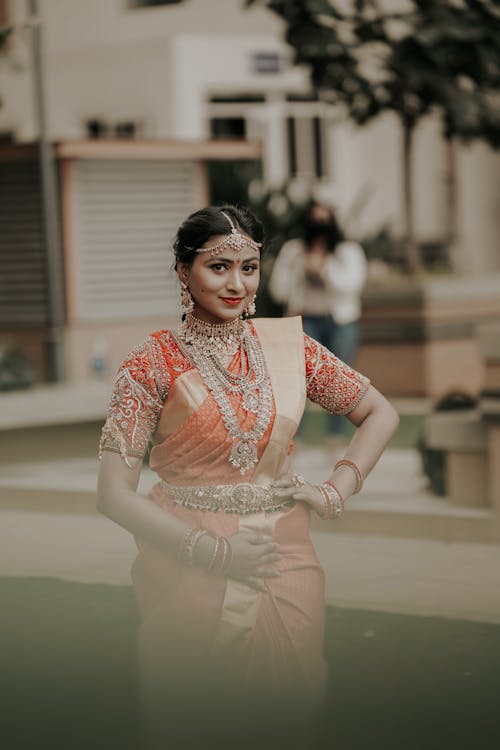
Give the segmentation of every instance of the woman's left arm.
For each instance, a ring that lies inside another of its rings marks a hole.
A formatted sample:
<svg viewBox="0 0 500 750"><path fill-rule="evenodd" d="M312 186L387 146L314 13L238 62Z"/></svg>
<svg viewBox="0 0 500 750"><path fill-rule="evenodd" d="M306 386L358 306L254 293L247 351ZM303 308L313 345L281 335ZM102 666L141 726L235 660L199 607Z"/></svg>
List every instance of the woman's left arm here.
<svg viewBox="0 0 500 750"><path fill-rule="evenodd" d="M358 428L338 466L333 455L330 474L323 481L333 484L343 502L360 488L364 479L374 467L398 425L400 416L386 398L372 386L367 378L341 361L330 351L305 334L305 348L307 391L308 398L317 403L331 413L346 417ZM306 501L321 515L325 515L324 494L318 487L306 483L297 488L297 478L290 474L276 481L279 495L291 495L294 499Z"/></svg>
<svg viewBox="0 0 500 750"><path fill-rule="evenodd" d="M380 392L370 385L367 391L359 403L346 417L357 429L351 441L348 446L343 460L351 462L357 467L363 479L366 478L377 462L395 431L399 423L399 417L395 409L390 403ZM343 464L336 469L332 467L332 472L328 478L338 489L344 500L355 492L357 485L356 474L348 464Z"/></svg>

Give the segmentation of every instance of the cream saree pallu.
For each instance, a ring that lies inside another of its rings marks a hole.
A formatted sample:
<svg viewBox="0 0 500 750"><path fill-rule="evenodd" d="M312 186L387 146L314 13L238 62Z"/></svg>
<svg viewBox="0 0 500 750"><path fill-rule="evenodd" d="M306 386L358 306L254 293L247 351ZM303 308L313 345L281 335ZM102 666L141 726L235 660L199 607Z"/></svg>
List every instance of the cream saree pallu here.
<svg viewBox="0 0 500 750"><path fill-rule="evenodd" d="M273 512L259 511L245 515L185 507L169 497L164 484L179 486L231 485L246 482L264 486L279 476L304 406L305 388L303 339L299 319L263 320L253 322L263 350L274 396L274 413L268 429L258 444L258 461L250 480L229 464L228 457L232 444L215 401L196 370L190 370L177 377L161 414L149 465L162 480L149 493L152 501L191 526L230 538L241 530L274 538L284 557L274 566L282 575L266 580L266 591L260 592L230 578L212 575L201 568L188 568L137 539L139 554L133 566L132 577L142 617L139 640L141 669L148 700L169 724L174 705L180 735L194 707L199 719L202 712L230 730L228 712L241 723L241 712L270 717L280 711L309 714L321 703L327 674L323 657L324 576L309 537L309 510L302 502ZM236 394L230 400L244 430L254 417L243 409Z"/></svg>

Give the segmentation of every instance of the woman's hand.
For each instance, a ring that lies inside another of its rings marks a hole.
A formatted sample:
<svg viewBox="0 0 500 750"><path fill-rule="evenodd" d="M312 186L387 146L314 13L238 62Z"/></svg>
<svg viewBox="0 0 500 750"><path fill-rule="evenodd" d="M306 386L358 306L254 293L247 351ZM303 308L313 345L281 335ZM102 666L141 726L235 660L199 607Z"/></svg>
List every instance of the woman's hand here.
<svg viewBox="0 0 500 750"><path fill-rule="evenodd" d="M270 537L253 534L246 532L239 532L229 538L232 551L232 560L228 573L229 577L240 581L260 591L266 590L265 579L280 576L279 572L272 566L284 556L279 551L279 546Z"/></svg>
<svg viewBox="0 0 500 750"><path fill-rule="evenodd" d="M273 482L274 496L285 499L291 499L304 502L320 515L324 512L324 500L320 490L315 486L307 482L301 475L293 474L286 474Z"/></svg>

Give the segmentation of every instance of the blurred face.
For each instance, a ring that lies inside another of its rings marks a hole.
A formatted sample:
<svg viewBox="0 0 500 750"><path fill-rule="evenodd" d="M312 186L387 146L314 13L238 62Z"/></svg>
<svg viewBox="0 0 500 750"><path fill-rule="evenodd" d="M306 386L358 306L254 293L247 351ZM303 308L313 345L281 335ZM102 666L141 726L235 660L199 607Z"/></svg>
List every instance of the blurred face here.
<svg viewBox="0 0 500 750"><path fill-rule="evenodd" d="M225 248L220 255L214 257L208 252L197 253L191 268L181 265L179 269L179 277L188 287L194 300L194 315L200 319L212 323L220 323L227 322L240 316L253 298L258 288L260 277L260 257L258 251L249 247L238 251L231 248ZM224 239L225 235L218 235L210 238L203 247L210 247Z"/></svg>

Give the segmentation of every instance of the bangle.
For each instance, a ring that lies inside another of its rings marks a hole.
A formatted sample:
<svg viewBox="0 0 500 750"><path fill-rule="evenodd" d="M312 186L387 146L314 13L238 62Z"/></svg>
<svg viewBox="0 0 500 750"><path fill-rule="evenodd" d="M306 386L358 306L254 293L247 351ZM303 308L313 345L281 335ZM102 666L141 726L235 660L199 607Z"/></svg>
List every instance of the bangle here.
<svg viewBox="0 0 500 750"><path fill-rule="evenodd" d="M325 513L324 520L332 520L337 518L343 514L343 503L341 495L333 484L324 482L324 484L320 486L324 495L328 498L327 507L327 512Z"/></svg>
<svg viewBox="0 0 500 750"><path fill-rule="evenodd" d="M343 497L338 489L335 484L333 484L330 480L326 480L324 484L327 485L327 491L333 489L334 493L335 493L338 500L338 502L340 506L340 512L343 513L345 508L344 503Z"/></svg>
<svg viewBox="0 0 500 750"><path fill-rule="evenodd" d="M229 540L225 537L221 537L224 547L224 553L223 558L220 569L220 574L227 574L232 562L232 549Z"/></svg>
<svg viewBox="0 0 500 750"><path fill-rule="evenodd" d="M356 494L360 492L363 486L364 480L360 470L354 462L347 459L340 459L335 465L334 470L342 466L346 466L350 468L354 472L356 479L356 486L355 490L353 494Z"/></svg>
<svg viewBox="0 0 500 750"><path fill-rule="evenodd" d="M343 513L344 505L342 497L340 493L333 483L328 481L320 485L315 485L315 488L318 489L321 494L324 504L324 512L316 514L323 520L332 520L337 518Z"/></svg>
<svg viewBox="0 0 500 750"><path fill-rule="evenodd" d="M207 567L207 571L216 575L222 575L227 573L232 561L232 548L227 538L222 536L217 536L215 539L215 548L210 561Z"/></svg>
<svg viewBox="0 0 500 750"><path fill-rule="evenodd" d="M207 571L211 572L216 562L219 553L221 542L221 537L217 536L216 538L215 536L215 547L211 558L207 566Z"/></svg>
<svg viewBox="0 0 500 750"><path fill-rule="evenodd" d="M326 489L323 485L316 485L316 489L318 489L322 497L324 505L324 510L322 514L318 513L319 517L323 520L330 520L333 516L333 506L331 501L330 496Z"/></svg>
<svg viewBox="0 0 500 750"><path fill-rule="evenodd" d="M182 538L179 546L178 557L179 561L191 567L195 564L193 559L195 546L201 538L203 536L207 534L208 532L202 529L188 528Z"/></svg>

